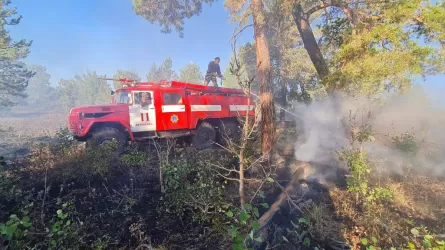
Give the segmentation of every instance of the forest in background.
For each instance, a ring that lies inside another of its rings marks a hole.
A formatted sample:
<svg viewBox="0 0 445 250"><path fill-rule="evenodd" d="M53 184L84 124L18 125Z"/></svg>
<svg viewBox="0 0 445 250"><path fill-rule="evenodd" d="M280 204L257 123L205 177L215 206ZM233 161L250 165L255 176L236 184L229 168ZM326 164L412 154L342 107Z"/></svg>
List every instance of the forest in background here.
<svg viewBox="0 0 445 250"><path fill-rule="evenodd" d="M445 1L403 0L388 1L360 0L242 1L224 0L224 7L231 12L230 21L239 24L230 39L234 52L225 73L224 85L258 92L261 124L245 121L241 141L232 142L229 147L200 151L175 145L172 141L146 149L131 147L125 155L117 157L108 150L86 151L81 144L70 140L66 128L54 131L50 143L32 144L26 156L1 160L0 177L0 242L3 247L13 249L229 249L445 249L445 207L444 117L444 110L434 106L422 89L413 86L414 79L426 75L444 74L445 18ZM41 66L25 65L23 61L32 46L30 41L10 39L7 27L20 24L20 17L9 1L0 1L0 104L4 110L26 105L64 113L76 105L110 103L109 87L95 71L80 73L70 80L60 80L56 88L49 86L49 73ZM188 34L183 20L200 14L203 4L213 4L214 0L190 1L133 0L134 13L160 26L162 32L177 32L181 37ZM173 79L201 82L202 76L198 67L191 63L178 73L173 71L171 59L167 58L161 65L149 67L147 80ZM278 122L286 115L274 107L276 103L291 110L295 118L291 127ZM254 29L254 42L238 45L237 38L244 29ZM131 71L116 70L114 77L143 78ZM0 127L2 135L9 133L9 128Z"/></svg>
<svg viewBox="0 0 445 250"><path fill-rule="evenodd" d="M30 65L23 68L28 72L30 76L27 81L27 85L25 90L4 97L5 104L2 108L2 112L11 111L13 107L38 107L42 110L50 108L53 113L66 113L75 106L84 105L105 104L110 103L111 99L110 90L114 90L122 87L118 81L112 81L111 84L99 78L107 78L107 76L99 74L95 71L88 71L84 73L76 74L73 79L66 80L62 78L55 87L51 86L50 81L51 76L44 66L38 65ZM149 69L145 79L144 79L136 73L130 70L117 69L115 74L111 77L116 79L125 78L133 79L139 81L143 80L157 82L161 80L167 79L198 83L203 83L203 75L198 66L194 63L188 63L178 74L172 69L173 64L171 58L167 58L158 66L154 63ZM12 88L20 86L12 86L5 84L3 88ZM24 81L19 84L25 84ZM7 81L5 76L5 82Z"/></svg>

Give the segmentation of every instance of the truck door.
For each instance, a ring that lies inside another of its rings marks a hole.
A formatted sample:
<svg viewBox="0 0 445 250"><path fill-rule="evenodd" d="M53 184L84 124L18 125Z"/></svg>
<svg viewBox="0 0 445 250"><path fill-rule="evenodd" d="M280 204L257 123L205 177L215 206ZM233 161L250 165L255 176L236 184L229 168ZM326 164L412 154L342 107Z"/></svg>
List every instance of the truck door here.
<svg viewBox="0 0 445 250"><path fill-rule="evenodd" d="M155 131L156 129L156 120L155 105L154 91L133 91L133 104L129 108L130 121L130 125L132 132L136 132Z"/></svg>
<svg viewBox="0 0 445 250"><path fill-rule="evenodd" d="M182 92L178 91L169 91L162 93L162 104L161 109L162 107L161 115L162 113L161 122L160 126L162 124L164 130L188 129L187 115L185 106L185 102L182 95ZM159 130L162 130L160 127Z"/></svg>

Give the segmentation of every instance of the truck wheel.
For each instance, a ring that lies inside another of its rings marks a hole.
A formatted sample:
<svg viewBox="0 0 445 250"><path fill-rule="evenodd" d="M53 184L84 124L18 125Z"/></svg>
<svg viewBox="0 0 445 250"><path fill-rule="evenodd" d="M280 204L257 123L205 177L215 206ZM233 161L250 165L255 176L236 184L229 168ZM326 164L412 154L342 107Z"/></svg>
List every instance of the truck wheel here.
<svg viewBox="0 0 445 250"><path fill-rule="evenodd" d="M90 148L98 148L104 145L113 141L113 140L117 141L118 144L117 153L120 154L124 152L127 141L125 134L117 129L109 127L105 127L93 133L92 137L91 138L87 140L87 147Z"/></svg>
<svg viewBox="0 0 445 250"><path fill-rule="evenodd" d="M218 136L219 134L219 141L224 144L227 145L229 141L229 138L232 142L236 142L239 139L240 135L240 130L237 123L235 122L223 122L219 127L219 131Z"/></svg>
<svg viewBox="0 0 445 250"><path fill-rule="evenodd" d="M202 123L201 123L193 137L193 145L198 149L202 149L211 148L216 138L216 133L215 129L210 123L204 122Z"/></svg>

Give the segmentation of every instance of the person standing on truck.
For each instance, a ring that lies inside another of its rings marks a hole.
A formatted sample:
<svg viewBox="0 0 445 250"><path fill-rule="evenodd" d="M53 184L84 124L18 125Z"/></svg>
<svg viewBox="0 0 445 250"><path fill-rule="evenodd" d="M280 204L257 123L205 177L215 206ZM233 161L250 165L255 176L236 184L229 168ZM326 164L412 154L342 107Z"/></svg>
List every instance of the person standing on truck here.
<svg viewBox="0 0 445 250"><path fill-rule="evenodd" d="M206 86L208 85L210 81L212 81L215 87L218 88L216 76L221 77L219 78L224 79L223 75L221 73L219 64L220 60L219 56L218 58L217 56L214 61L212 61L208 64L208 68L205 78L204 86Z"/></svg>

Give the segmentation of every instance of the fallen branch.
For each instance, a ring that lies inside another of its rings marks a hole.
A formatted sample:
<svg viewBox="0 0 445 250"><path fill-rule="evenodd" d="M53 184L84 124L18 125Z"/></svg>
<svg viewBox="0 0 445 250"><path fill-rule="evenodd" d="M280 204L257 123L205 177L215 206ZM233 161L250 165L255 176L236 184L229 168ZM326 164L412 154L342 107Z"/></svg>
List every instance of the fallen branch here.
<svg viewBox="0 0 445 250"><path fill-rule="evenodd" d="M267 238L267 231L265 230L267 226L275 214L277 212L278 212L283 203L289 198L288 193L293 190L295 183L303 176L304 172L304 165L309 164L303 161L295 172L294 172L290 181L279 196L277 200L273 203L268 211L262 215L258 221L259 227L258 231L255 234L255 238L260 236L263 240ZM251 242L251 238L246 238L247 242ZM255 242L252 244L257 245L261 243Z"/></svg>
<svg viewBox="0 0 445 250"><path fill-rule="evenodd" d="M293 201L289 195L282 186L278 183L276 183L278 186L287 197L287 199L289 202L293 207L295 209L301 213L303 213L303 212L299 206L298 206L294 200Z"/></svg>
<svg viewBox="0 0 445 250"><path fill-rule="evenodd" d="M294 173L290 181L277 199L266 213L262 215L258 221L259 225L259 231L261 231L270 221L275 214L280 208L284 201L286 201L288 197L288 193L292 190L294 185L301 177L304 173L304 169L301 165Z"/></svg>

